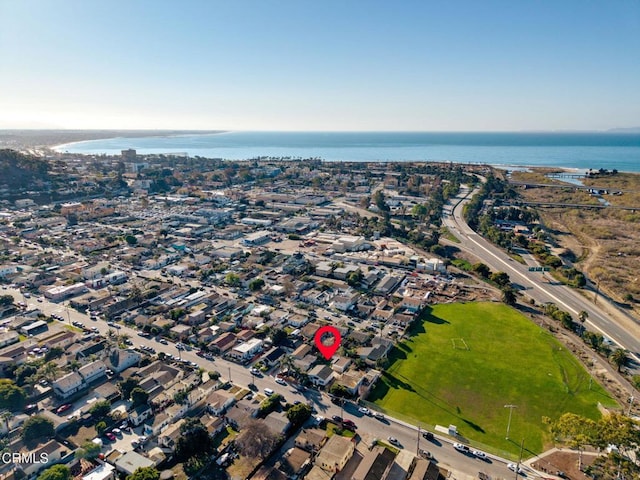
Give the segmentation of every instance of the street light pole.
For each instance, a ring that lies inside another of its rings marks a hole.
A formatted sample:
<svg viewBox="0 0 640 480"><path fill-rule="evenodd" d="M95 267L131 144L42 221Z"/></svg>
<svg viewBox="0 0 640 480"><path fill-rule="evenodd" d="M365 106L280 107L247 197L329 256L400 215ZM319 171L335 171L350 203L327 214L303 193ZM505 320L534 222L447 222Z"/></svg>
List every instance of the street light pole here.
<svg viewBox="0 0 640 480"><path fill-rule="evenodd" d="M503 408L508 408L510 409L509 413L507 429L506 434L506 440L509 440L510 425L512 416L513 409L516 408L517 408L517 406L512 404L508 404L503 406L505 407Z"/></svg>

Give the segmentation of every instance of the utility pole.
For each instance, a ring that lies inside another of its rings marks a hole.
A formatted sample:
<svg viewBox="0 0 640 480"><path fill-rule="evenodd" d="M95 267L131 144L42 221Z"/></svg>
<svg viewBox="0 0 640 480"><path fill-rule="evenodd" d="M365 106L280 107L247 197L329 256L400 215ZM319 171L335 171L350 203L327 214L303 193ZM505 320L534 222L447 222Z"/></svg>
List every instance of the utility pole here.
<svg viewBox="0 0 640 480"><path fill-rule="evenodd" d="M420 453L420 443L421 429L419 425L418 427L417 445L416 455L417 454L419 457Z"/></svg>
<svg viewBox="0 0 640 480"><path fill-rule="evenodd" d="M503 406L505 407L503 408L508 408L510 409L509 414L507 429L506 434L506 440L509 440L510 425L511 423L512 413L514 408L517 408L517 406L512 404L508 404Z"/></svg>
<svg viewBox="0 0 640 480"><path fill-rule="evenodd" d="M232 380L231 377L231 370L229 365L228 369L229 379L230 384Z"/></svg>
<svg viewBox="0 0 640 480"><path fill-rule="evenodd" d="M596 290L594 298L594 305L597 305L597 301L599 292L599 282L597 282L596 285Z"/></svg>
<svg viewBox="0 0 640 480"><path fill-rule="evenodd" d="M519 473L520 469L520 465L522 460L523 449L524 443L524 437L521 442L521 445L519 458L518 462L516 466L515 473L515 480L519 479L518 478Z"/></svg>

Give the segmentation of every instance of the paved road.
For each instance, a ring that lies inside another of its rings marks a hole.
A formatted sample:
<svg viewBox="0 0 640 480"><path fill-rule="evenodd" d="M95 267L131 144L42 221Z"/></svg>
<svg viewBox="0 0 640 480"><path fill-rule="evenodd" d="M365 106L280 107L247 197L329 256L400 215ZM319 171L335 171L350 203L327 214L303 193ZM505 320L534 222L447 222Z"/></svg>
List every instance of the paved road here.
<svg viewBox="0 0 640 480"><path fill-rule="evenodd" d="M528 267L513 260L504 252L487 241L468 226L462 217L463 206L473 193L467 188L463 188L460 193L445 209L443 224L461 241L455 246L474 255L493 270L506 272L514 284L519 284L525 294L539 303L554 302L559 308L568 311L576 320L580 311L586 311L589 315L586 325L588 329L596 330L630 352L635 358L636 362L640 362L640 325L628 318L619 316L614 317L572 288L563 285L540 272L528 272Z"/></svg>

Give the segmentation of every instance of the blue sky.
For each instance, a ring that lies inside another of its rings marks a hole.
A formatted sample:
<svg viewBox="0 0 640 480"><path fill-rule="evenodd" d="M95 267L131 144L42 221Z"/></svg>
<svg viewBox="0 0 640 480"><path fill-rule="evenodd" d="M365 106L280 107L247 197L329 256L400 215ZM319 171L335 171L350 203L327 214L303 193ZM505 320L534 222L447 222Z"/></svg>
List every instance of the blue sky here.
<svg viewBox="0 0 640 480"><path fill-rule="evenodd" d="M252 130L332 130L502 131L576 129L603 129L640 126L640 0L443 1L305 0L290 1L44 0L0 0L0 93L0 128L136 128Z"/></svg>

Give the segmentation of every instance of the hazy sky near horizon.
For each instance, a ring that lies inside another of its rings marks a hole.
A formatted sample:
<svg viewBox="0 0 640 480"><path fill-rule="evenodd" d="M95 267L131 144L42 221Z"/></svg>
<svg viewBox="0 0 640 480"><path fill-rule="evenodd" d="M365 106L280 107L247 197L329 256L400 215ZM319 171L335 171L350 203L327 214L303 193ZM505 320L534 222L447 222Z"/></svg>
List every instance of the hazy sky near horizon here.
<svg viewBox="0 0 640 480"><path fill-rule="evenodd" d="M640 126L640 0L437 1L315 0L225 0L0 0L0 93L0 128L67 128L257 130L375 130L462 131L597 129Z"/></svg>

